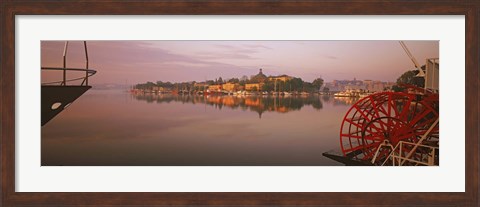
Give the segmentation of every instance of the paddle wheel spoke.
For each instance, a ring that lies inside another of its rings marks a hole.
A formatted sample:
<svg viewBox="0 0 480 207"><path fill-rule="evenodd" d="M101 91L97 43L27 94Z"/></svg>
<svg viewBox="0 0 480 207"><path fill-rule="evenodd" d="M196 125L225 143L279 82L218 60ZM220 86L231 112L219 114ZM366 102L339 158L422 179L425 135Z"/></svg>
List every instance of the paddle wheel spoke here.
<svg viewBox="0 0 480 207"><path fill-rule="evenodd" d="M366 161L376 160L373 164L380 165L385 163L397 164L398 160L394 163L390 157L392 155L404 157L408 155L413 159L425 160L430 151L426 150L421 150L413 146L417 143L423 140L429 140L430 135L438 140L438 126L431 126L437 123L438 115L438 96L427 93L420 97L422 89L415 89L415 95L407 92L383 92L374 94L360 100L352 106L345 116L343 120L341 129L348 129L348 131L341 131L340 135L341 139L342 149L344 155L351 154L354 158ZM401 149L397 148L399 143L404 143ZM414 162L408 162L408 165L417 164Z"/></svg>

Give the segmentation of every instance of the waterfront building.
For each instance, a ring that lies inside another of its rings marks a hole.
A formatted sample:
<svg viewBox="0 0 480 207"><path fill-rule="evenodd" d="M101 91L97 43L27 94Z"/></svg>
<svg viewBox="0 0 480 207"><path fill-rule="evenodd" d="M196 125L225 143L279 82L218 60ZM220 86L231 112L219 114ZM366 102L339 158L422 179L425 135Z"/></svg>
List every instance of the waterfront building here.
<svg viewBox="0 0 480 207"><path fill-rule="evenodd" d="M384 84L380 81L374 81L373 83L373 87L371 91L374 92L379 92L384 90Z"/></svg>
<svg viewBox="0 0 480 207"><path fill-rule="evenodd" d="M282 75L278 76L270 76L268 79L271 81L280 81L285 82L290 80L294 78L293 77L286 75Z"/></svg>
<svg viewBox="0 0 480 207"><path fill-rule="evenodd" d="M265 81L268 79L266 75L263 74L262 69L259 69L259 73L256 75L251 77L250 79L250 83L245 84L245 90L250 91L259 91L261 90L263 86Z"/></svg>
<svg viewBox="0 0 480 207"><path fill-rule="evenodd" d="M160 93L169 92L170 90L170 89L162 87L156 86L155 86L151 88L151 91L155 93Z"/></svg>
<svg viewBox="0 0 480 207"><path fill-rule="evenodd" d="M363 83L365 87L365 91L366 90L373 92L373 81L371 80L364 80Z"/></svg>
<svg viewBox="0 0 480 207"><path fill-rule="evenodd" d="M385 90L390 90L391 91L393 86L397 84L394 82L384 82L384 87L383 85L384 90L387 89Z"/></svg>
<svg viewBox="0 0 480 207"><path fill-rule="evenodd" d="M239 84L235 83L228 83L230 82L223 84L222 87L224 90L231 92L238 90L238 88Z"/></svg>
<svg viewBox="0 0 480 207"><path fill-rule="evenodd" d="M222 89L222 85L209 85L208 88L208 90L213 91L221 91Z"/></svg>
<svg viewBox="0 0 480 207"><path fill-rule="evenodd" d="M392 82L375 81L369 79L361 81L355 78L352 80L333 80L333 81L329 83L325 83L324 87L328 87L330 91L336 91L357 90L365 90L371 92L380 92L390 88L396 83Z"/></svg>
<svg viewBox="0 0 480 207"><path fill-rule="evenodd" d="M261 90L264 84L265 83L248 83L250 84L245 84L245 90L250 91L257 91Z"/></svg>
<svg viewBox="0 0 480 207"><path fill-rule="evenodd" d="M259 73L256 75L251 77L250 80L251 83L262 83L266 81L268 79L266 75L263 74L262 69L259 69Z"/></svg>
<svg viewBox="0 0 480 207"><path fill-rule="evenodd" d="M194 87L203 88L207 88L208 86L209 85L204 82L197 82L199 83L195 82L194 85Z"/></svg>

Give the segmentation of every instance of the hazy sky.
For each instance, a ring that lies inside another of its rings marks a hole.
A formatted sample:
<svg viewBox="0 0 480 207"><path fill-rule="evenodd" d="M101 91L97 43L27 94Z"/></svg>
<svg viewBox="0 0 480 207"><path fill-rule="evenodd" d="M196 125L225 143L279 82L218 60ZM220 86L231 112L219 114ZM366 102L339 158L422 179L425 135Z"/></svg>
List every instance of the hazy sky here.
<svg viewBox="0 0 480 207"><path fill-rule="evenodd" d="M155 82L159 80L176 82L185 81L203 81L207 79L240 77L244 75L250 76L258 73L258 69L262 68L265 75L278 75L285 74L301 78L309 82L320 76L327 81L348 79L393 81L404 72L415 67L400 45L398 41L87 41L88 47L90 67L97 70L97 74L90 79L90 84L115 83L127 83L132 84L149 81ZM41 41L41 67L61 67L64 41ZM423 65L426 58L439 58L439 46L438 41L404 41L419 63ZM67 58L67 67L74 67L85 68L84 58L83 41L70 41Z"/></svg>

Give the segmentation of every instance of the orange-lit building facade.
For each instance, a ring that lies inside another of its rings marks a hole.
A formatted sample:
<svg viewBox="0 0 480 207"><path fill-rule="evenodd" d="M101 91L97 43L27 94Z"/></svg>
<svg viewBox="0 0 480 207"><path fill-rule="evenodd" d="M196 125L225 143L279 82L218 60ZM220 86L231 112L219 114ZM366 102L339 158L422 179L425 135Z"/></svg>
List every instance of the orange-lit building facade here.
<svg viewBox="0 0 480 207"><path fill-rule="evenodd" d="M222 85L209 85L208 88L208 90L213 91L218 91L222 90Z"/></svg>
<svg viewBox="0 0 480 207"><path fill-rule="evenodd" d="M231 83L226 83L222 85L223 90L230 91L230 92L238 90L238 88L239 84Z"/></svg>
<svg viewBox="0 0 480 207"><path fill-rule="evenodd" d="M250 91L257 91L261 90L264 84L265 83L248 83L250 84L245 84L245 90Z"/></svg>
<svg viewBox="0 0 480 207"><path fill-rule="evenodd" d="M281 81L285 82L292 79L293 77L286 75L282 75L278 76L273 76L269 77L269 80L272 81Z"/></svg>

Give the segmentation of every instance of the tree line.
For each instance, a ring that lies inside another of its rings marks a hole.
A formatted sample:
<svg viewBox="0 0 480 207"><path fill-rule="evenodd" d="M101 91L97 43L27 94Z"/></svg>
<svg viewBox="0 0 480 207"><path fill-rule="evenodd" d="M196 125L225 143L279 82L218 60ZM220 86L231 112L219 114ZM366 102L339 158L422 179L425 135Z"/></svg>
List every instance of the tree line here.
<svg viewBox="0 0 480 207"><path fill-rule="evenodd" d="M305 81L300 78L295 77L291 79L285 81L275 81L267 79L263 81L263 87L257 90L266 91L273 91L276 89L277 91L300 92L318 92L323 85L325 81L321 78L317 78L311 82ZM195 86L198 82L194 81L186 82L178 82L174 83L170 82L156 81L158 82L149 82L137 84L133 87L137 89L150 90L155 87L162 87L166 89L175 90L185 90L189 91L196 90L194 91L206 90L201 86ZM208 80L204 82L207 85L215 85L228 83L232 83L237 84L240 86L244 86L250 83L258 83L256 80L250 79L246 76L239 78L232 78L225 80L221 77L217 78L214 80Z"/></svg>

